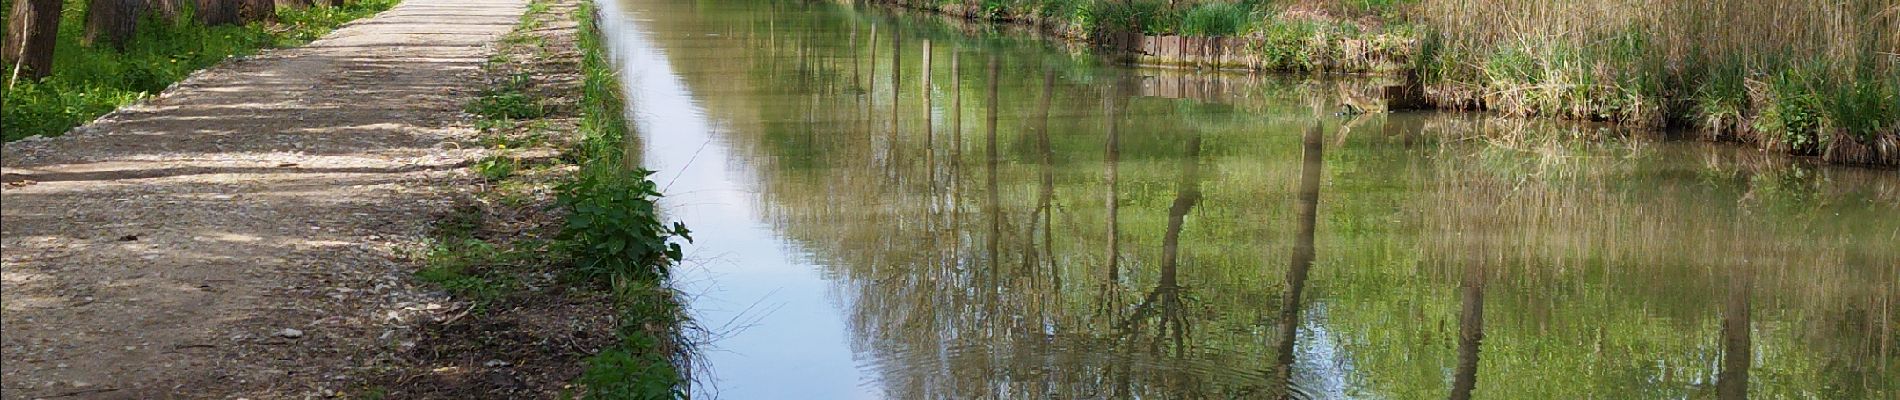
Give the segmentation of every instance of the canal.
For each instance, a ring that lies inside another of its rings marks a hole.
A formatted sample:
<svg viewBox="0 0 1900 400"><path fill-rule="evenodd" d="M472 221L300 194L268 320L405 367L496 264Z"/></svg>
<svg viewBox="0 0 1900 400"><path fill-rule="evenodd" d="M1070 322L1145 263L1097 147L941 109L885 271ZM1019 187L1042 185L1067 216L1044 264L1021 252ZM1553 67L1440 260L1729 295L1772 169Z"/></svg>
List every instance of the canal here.
<svg viewBox="0 0 1900 400"><path fill-rule="evenodd" d="M677 279L707 337L696 394L728 398L1643 398L1896 398L1900 386L1900 173L1813 164L1768 153L1588 124L1522 120L1475 113L1408 112L1343 115L1342 106L1381 86L1376 78L1318 79L1133 69L1028 36L938 18L823 2L602 0L602 31L621 76L638 141L630 144L664 190L666 212L695 231Z"/></svg>

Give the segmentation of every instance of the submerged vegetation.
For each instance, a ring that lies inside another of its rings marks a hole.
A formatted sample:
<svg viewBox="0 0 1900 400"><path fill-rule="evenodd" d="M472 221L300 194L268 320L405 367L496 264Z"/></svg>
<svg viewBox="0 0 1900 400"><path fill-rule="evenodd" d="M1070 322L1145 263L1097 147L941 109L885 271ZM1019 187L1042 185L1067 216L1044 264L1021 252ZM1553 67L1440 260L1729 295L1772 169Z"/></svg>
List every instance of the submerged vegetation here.
<svg viewBox="0 0 1900 400"><path fill-rule="evenodd" d="M1292 1L1026 0L986 0L978 7L958 0L879 0L888 3L970 17L1034 25L1067 38L1129 49L1123 34L1234 38L1216 47L1257 59L1248 66L1272 71L1379 72L1405 76L1429 104L1444 108L1496 110L1512 114L1615 121L1653 128L1689 127L1711 139L1748 143L1770 151L1816 156L1839 163L1900 165L1900 32L1900 3L1871 0L1834 1L1784 0L1739 3L1674 0L1296 0ZM1175 63L1163 57L1143 62Z"/></svg>
<svg viewBox="0 0 1900 400"><path fill-rule="evenodd" d="M333 6L287 7L275 8L275 17L242 24L207 25L187 6L166 17L155 9L135 17L139 22L120 48L100 40L88 40L88 4L103 3L80 0L65 0L51 56L51 69L44 78L30 79L15 71L18 65L6 64L7 82L0 90L5 105L0 106L0 119L5 119L5 141L38 135L57 135L162 90L192 73L228 58L250 54L262 48L297 46L315 39L342 24L392 7L398 0L356 0Z"/></svg>

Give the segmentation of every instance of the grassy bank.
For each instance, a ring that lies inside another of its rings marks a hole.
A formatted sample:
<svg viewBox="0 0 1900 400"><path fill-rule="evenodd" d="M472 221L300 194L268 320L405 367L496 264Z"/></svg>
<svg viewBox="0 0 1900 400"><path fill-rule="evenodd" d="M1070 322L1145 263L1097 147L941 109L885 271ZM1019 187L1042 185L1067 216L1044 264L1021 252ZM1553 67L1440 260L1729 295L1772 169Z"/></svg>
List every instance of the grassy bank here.
<svg viewBox="0 0 1900 400"><path fill-rule="evenodd" d="M229 57L251 54L262 48L298 46L315 39L347 22L391 8L399 0L360 0L334 7L278 8L277 22L242 25L204 26L191 17L188 11L168 22L154 15L145 17L122 51L104 44L90 45L83 43L87 0L66 0L55 49L52 75L40 81L23 80L0 87L0 98L5 99L0 114L6 125L4 140L9 141L36 135L58 135L135 101L159 92L173 83Z"/></svg>
<svg viewBox="0 0 1900 400"><path fill-rule="evenodd" d="M678 222L668 225L661 218L655 202L660 194L648 171L634 166L636 154L625 154L627 135L631 130L624 116L624 101L615 69L606 57L597 25L599 17L591 3L583 3L576 18L580 19L579 47L582 53L581 142L573 151L580 166L575 178L560 187L560 204L569 212L560 235L563 249L574 255L580 273L611 291L620 311L618 344L591 357L580 384L595 398L678 398L686 396L691 352L684 324L689 324L678 296L668 285L669 269L683 258L676 239L691 240L687 228Z"/></svg>
<svg viewBox="0 0 1900 400"><path fill-rule="evenodd" d="M1449 109L1493 110L1515 115L1615 121L1647 128L1685 128L1711 140L1745 143L1766 150L1848 164L1900 165L1900 32L1900 6L1890 2L1786 0L1733 4L1675 0L1299 0L1295 1L1007 0L870 0L878 3L991 21L1031 25L1066 39L1139 52L1129 35L1227 37L1226 51L1260 59L1250 66L1267 71L1381 73L1401 76L1418 86L1426 104Z"/></svg>
<svg viewBox="0 0 1900 400"><path fill-rule="evenodd" d="M394 379L373 386L385 396L543 396L646 399L684 397L689 380L690 324L678 295L666 284L669 270L682 256L675 240L688 238L683 225L664 223L654 202L660 195L645 171L627 168L634 155L624 154L621 144L629 132L617 79L593 27L593 8L583 0L535 0L515 32L504 38L486 70L490 84L466 109L484 133L480 145L491 153L471 166L465 187L473 188L453 212L440 219L416 277L444 289L467 307L467 317L430 328L430 344L409 350L433 379ZM517 387L445 376L435 364L455 365L463 377L505 373L528 385Z"/></svg>

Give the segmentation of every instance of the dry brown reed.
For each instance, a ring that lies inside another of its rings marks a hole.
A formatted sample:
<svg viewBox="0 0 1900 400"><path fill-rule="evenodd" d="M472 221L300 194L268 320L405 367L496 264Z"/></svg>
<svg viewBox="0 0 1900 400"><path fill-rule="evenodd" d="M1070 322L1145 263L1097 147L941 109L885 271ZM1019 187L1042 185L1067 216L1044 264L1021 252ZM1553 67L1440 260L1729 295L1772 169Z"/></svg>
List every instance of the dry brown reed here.
<svg viewBox="0 0 1900 400"><path fill-rule="evenodd" d="M1700 127L1715 137L1757 143L1768 149L1827 156L1841 161L1892 164L1900 161L1894 138L1899 135L1900 104L1900 3L1893 0L1775 0L1740 2L1676 0L1425 0L1416 6L1417 21L1437 35L1426 44L1421 71L1441 104L1472 104L1516 114L1614 120L1659 126L1675 123Z"/></svg>

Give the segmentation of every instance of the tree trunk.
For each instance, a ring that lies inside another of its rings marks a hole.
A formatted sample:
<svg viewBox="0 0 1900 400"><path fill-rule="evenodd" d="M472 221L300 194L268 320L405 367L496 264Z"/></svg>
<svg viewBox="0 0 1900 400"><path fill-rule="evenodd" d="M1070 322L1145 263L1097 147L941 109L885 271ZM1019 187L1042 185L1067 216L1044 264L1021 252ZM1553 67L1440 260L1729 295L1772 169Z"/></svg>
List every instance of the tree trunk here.
<svg viewBox="0 0 1900 400"><path fill-rule="evenodd" d="M275 20L276 0L239 0L238 10L239 18L242 23L273 21Z"/></svg>
<svg viewBox="0 0 1900 400"><path fill-rule="evenodd" d="M146 11L146 2L142 0L89 0L84 41L91 46L102 42L111 46L115 49L123 51L127 42L136 30L139 21Z"/></svg>
<svg viewBox="0 0 1900 400"><path fill-rule="evenodd" d="M194 0L195 14L200 23L209 26L241 24L238 11L239 0Z"/></svg>
<svg viewBox="0 0 1900 400"><path fill-rule="evenodd" d="M37 79L50 75L56 41L56 34L60 18L61 2L57 0L14 0L9 13L4 46L0 46L0 58L16 69L5 72L27 79Z"/></svg>
<svg viewBox="0 0 1900 400"><path fill-rule="evenodd" d="M168 23L176 22L178 17L182 12L184 5L188 0L148 0L146 5L150 11L162 20Z"/></svg>

